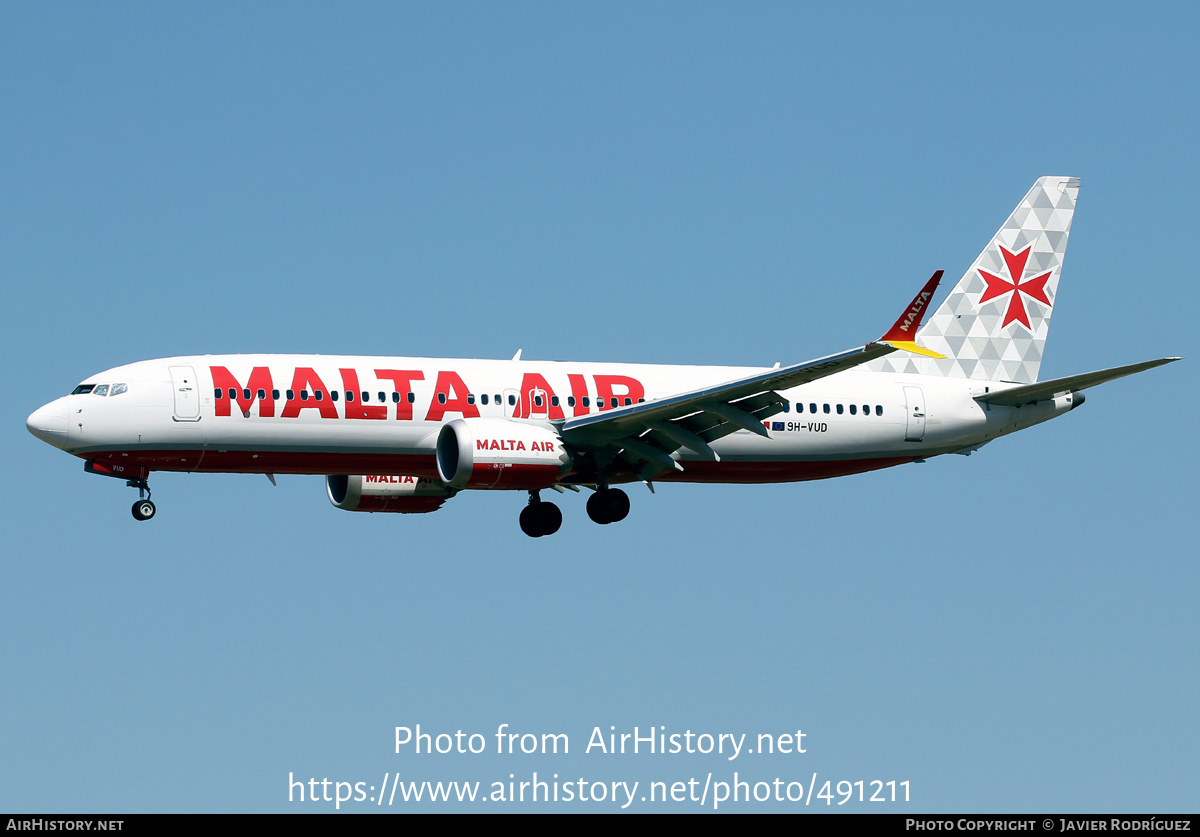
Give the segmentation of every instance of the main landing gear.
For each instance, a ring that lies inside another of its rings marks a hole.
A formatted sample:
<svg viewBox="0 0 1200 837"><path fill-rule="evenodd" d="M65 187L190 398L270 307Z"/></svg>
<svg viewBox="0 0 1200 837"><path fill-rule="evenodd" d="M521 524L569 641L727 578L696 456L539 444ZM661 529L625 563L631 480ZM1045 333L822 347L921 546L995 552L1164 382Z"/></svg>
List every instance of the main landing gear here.
<svg viewBox="0 0 1200 837"><path fill-rule="evenodd" d="M586 507L589 517L598 524L607 524L621 521L628 515L630 508L630 502L627 494L621 489L601 487L588 499Z"/></svg>
<svg viewBox="0 0 1200 837"><path fill-rule="evenodd" d="M540 500L540 491L531 489L529 504L522 510L519 519L521 529L526 535L536 538L556 533L561 528L562 514L556 504ZM620 489L601 487L587 500L587 513L595 523L606 524L621 521L627 516L630 509L630 502L626 493Z"/></svg>
<svg viewBox="0 0 1200 837"><path fill-rule="evenodd" d="M519 518L520 527L525 534L535 538L556 533L562 525L562 513L554 503L542 501L538 490L531 490L529 503L522 511Z"/></svg>
<svg viewBox="0 0 1200 837"><path fill-rule="evenodd" d="M150 490L147 481L143 479L127 481L127 486L139 488L139 500L134 503L131 510L134 518L139 521L144 521L153 518L156 512L156 507L150 498Z"/></svg>

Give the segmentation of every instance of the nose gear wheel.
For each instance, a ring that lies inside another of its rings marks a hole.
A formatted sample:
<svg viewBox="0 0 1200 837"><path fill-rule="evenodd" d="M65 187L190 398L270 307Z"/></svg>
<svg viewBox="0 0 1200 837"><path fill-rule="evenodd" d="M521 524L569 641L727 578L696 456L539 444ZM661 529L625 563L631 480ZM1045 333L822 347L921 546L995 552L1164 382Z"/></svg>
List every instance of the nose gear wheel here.
<svg viewBox="0 0 1200 837"><path fill-rule="evenodd" d="M136 487L139 492L139 500L134 503L131 510L134 520L145 521L153 518L156 512L156 505L150 500L151 495L147 480L142 479L137 480L128 480L126 484L130 487Z"/></svg>

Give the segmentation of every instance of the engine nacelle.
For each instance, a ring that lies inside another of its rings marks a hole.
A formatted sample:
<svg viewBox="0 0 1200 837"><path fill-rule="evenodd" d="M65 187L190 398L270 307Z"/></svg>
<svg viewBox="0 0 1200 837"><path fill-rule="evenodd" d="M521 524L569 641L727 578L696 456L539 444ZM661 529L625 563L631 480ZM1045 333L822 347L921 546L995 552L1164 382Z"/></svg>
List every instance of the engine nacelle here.
<svg viewBox="0 0 1200 837"><path fill-rule="evenodd" d="M374 475L360 476L331 475L326 477L327 495L334 506L343 510L365 512L424 513L435 511L457 491L441 485L435 481L411 476Z"/></svg>
<svg viewBox="0 0 1200 837"><path fill-rule="evenodd" d="M454 419L440 430L436 447L436 460L439 477L449 489L536 489L549 488L575 469L572 458L553 429L539 424L495 418Z"/></svg>

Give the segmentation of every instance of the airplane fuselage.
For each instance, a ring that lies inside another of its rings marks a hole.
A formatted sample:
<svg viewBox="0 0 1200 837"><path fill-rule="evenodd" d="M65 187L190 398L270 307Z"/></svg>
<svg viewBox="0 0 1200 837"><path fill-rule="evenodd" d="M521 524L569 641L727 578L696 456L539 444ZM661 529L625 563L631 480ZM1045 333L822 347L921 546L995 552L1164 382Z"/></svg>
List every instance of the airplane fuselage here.
<svg viewBox="0 0 1200 837"><path fill-rule="evenodd" d="M553 429L568 420L770 371L756 368L385 357L281 355L204 355L138 362L90 376L75 391L38 410L41 437L75 456L149 470L232 473L406 475L436 479L434 448L442 426L453 419L490 418ZM866 471L969 448L1058 415L1073 407L1070 396L1018 408L989 406L973 400L976 395L1002 386L977 381L851 369L839 375L781 392L786 409L763 422L769 438L742 429L714 442L715 461L683 448L675 454L683 469L662 474L663 480L746 483L815 479ZM482 441L493 450L520 453L536 443L499 433ZM594 481L585 468L561 475L560 483ZM614 483L634 478L615 474Z"/></svg>

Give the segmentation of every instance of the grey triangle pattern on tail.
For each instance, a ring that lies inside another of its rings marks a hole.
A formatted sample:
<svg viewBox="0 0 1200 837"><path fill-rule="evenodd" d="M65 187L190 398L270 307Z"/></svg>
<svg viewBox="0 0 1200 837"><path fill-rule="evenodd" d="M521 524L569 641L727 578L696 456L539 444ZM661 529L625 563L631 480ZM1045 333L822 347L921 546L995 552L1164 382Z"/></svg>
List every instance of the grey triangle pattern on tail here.
<svg viewBox="0 0 1200 837"><path fill-rule="evenodd" d="M868 367L874 370L1032 384L1037 380L1080 183L1077 177L1041 177L918 333L918 344L948 357L941 359L918 357L899 352L872 362ZM1020 276L1012 276L1013 266L1022 267Z"/></svg>

